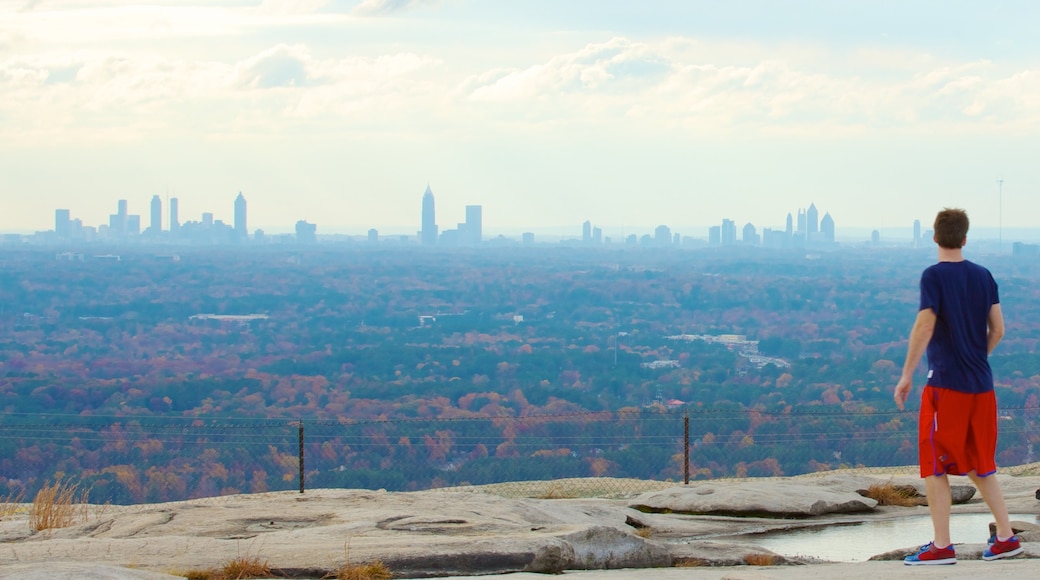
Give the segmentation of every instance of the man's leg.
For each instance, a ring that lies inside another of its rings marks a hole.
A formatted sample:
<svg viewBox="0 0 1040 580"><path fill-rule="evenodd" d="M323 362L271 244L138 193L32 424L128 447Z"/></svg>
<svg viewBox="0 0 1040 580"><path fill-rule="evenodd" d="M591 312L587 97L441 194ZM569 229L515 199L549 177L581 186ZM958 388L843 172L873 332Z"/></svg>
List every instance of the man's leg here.
<svg viewBox="0 0 1040 580"><path fill-rule="evenodd" d="M1005 500L995 474L984 477L978 476L974 470L967 475L976 486L982 495L983 499L990 510L995 520L998 538L1006 539L1013 535Z"/></svg>
<svg viewBox="0 0 1040 580"><path fill-rule="evenodd" d="M945 547L951 545L950 528L950 517L952 501L952 496L948 478L946 474L939 476L927 476L925 480L926 494L933 527L933 542L936 547Z"/></svg>

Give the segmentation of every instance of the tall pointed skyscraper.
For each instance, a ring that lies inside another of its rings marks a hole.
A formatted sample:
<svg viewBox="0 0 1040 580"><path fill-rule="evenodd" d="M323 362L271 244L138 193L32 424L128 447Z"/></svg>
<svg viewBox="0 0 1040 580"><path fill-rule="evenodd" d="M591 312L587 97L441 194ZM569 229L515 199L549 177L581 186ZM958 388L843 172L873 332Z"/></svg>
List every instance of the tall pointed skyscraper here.
<svg viewBox="0 0 1040 580"><path fill-rule="evenodd" d="M235 238L244 239L248 237L247 218L247 203L242 193L240 192L234 202L234 226Z"/></svg>
<svg viewBox="0 0 1040 580"><path fill-rule="evenodd" d="M422 218L421 241L422 245L432 245L436 243L438 235L438 230L435 217L435 208L434 197L428 184L422 199Z"/></svg>
<svg viewBox="0 0 1040 580"><path fill-rule="evenodd" d="M819 232L819 226L818 211L813 202L806 212L807 232L810 237Z"/></svg>

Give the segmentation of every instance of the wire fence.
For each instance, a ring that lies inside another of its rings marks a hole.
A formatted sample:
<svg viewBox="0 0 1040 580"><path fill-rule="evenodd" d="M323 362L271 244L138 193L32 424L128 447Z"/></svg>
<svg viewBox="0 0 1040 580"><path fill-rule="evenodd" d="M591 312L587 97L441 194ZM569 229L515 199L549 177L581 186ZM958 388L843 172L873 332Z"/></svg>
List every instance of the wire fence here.
<svg viewBox="0 0 1040 580"><path fill-rule="evenodd" d="M916 464L917 411L881 412L822 407L800 411L709 410L660 408L560 415L320 421L148 417L132 418L34 415L0 415L0 497L32 497L41 486L54 481L73 481L89 494L90 502L126 505L227 496L232 494L331 488L384 489L394 491L480 486L502 495L548 497L577 496L625 497L651 488L704 479L789 476L853 467L881 474ZM999 466L1027 466L1035 462L1034 447L1040 440L1040 408L1000 408Z"/></svg>

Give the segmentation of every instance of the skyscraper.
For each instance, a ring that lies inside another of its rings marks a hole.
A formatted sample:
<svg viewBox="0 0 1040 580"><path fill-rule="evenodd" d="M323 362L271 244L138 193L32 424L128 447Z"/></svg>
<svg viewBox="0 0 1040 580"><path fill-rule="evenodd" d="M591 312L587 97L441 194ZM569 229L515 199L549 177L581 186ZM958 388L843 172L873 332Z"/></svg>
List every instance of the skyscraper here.
<svg viewBox="0 0 1040 580"><path fill-rule="evenodd" d="M162 218L162 202L159 195L154 195L151 201L150 212L150 230L152 235L158 235L162 230L162 226L161 222Z"/></svg>
<svg viewBox="0 0 1040 580"><path fill-rule="evenodd" d="M466 205L466 215L465 229L466 235L466 242L474 245L482 243L482 205Z"/></svg>
<svg viewBox="0 0 1040 580"><path fill-rule="evenodd" d="M917 248L920 246L921 238L921 224L920 220L914 220L913 227L913 247Z"/></svg>
<svg viewBox="0 0 1040 580"><path fill-rule="evenodd" d="M60 239L66 239L70 237L71 223L69 209L57 209L55 212L55 234Z"/></svg>
<svg viewBox="0 0 1040 580"><path fill-rule="evenodd" d="M810 237L817 233L819 230L819 221L818 212L813 202L806 212L807 232Z"/></svg>
<svg viewBox="0 0 1040 580"><path fill-rule="evenodd" d="M797 233L804 237L806 233L806 213L804 209L799 208L798 212L797 223Z"/></svg>
<svg viewBox="0 0 1040 580"><path fill-rule="evenodd" d="M242 193L240 191L234 202L234 227L235 237L239 239L244 239L248 237L247 220L247 203Z"/></svg>
<svg viewBox="0 0 1040 580"><path fill-rule="evenodd" d="M826 213L821 221L820 227L820 231L824 241L829 242L835 242L835 225L833 219L829 213Z"/></svg>
<svg viewBox="0 0 1040 580"><path fill-rule="evenodd" d="M732 245L736 243L736 228L734 220L723 219L721 230L721 245Z"/></svg>
<svg viewBox="0 0 1040 580"><path fill-rule="evenodd" d="M436 244L438 234L435 216L435 208L434 197L428 184L422 199L422 216L421 243L424 245L432 245Z"/></svg>
<svg viewBox="0 0 1040 580"><path fill-rule="evenodd" d="M592 240L592 226L591 221L586 220L583 224L582 237L582 241L585 243L590 243Z"/></svg>
<svg viewBox="0 0 1040 580"><path fill-rule="evenodd" d="M175 234L179 231L180 227L178 210L179 210L179 199L175 197L169 200L169 220L170 218L169 228L170 232Z"/></svg>
<svg viewBox="0 0 1040 580"><path fill-rule="evenodd" d="M793 235L793 218L791 213L789 212L786 219L786 228L785 233L789 236Z"/></svg>

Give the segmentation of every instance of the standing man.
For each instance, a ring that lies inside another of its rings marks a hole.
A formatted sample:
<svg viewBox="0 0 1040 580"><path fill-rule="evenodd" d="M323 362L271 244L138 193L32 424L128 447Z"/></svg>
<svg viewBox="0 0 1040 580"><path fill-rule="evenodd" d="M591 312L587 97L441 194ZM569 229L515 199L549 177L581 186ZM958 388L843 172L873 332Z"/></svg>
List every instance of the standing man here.
<svg viewBox="0 0 1040 580"><path fill-rule="evenodd" d="M938 244L938 262L924 270L920 283L920 307L910 335L907 355L901 377L895 388L894 400L901 411L912 389L912 375L926 351L928 362L927 382L922 394L919 424L919 460L921 477L925 479L926 493L934 531L934 540L904 560L906 565L956 564L956 557L950 536L951 491L947 474L967 475L980 491L996 522L997 532L982 556L986 561L1015 556L1023 551L1011 528L1005 501L996 477L997 407L988 356L1003 337L1004 325L996 283L988 269L964 259L962 252L969 226L967 213L959 209L945 209L936 214L933 240Z"/></svg>

